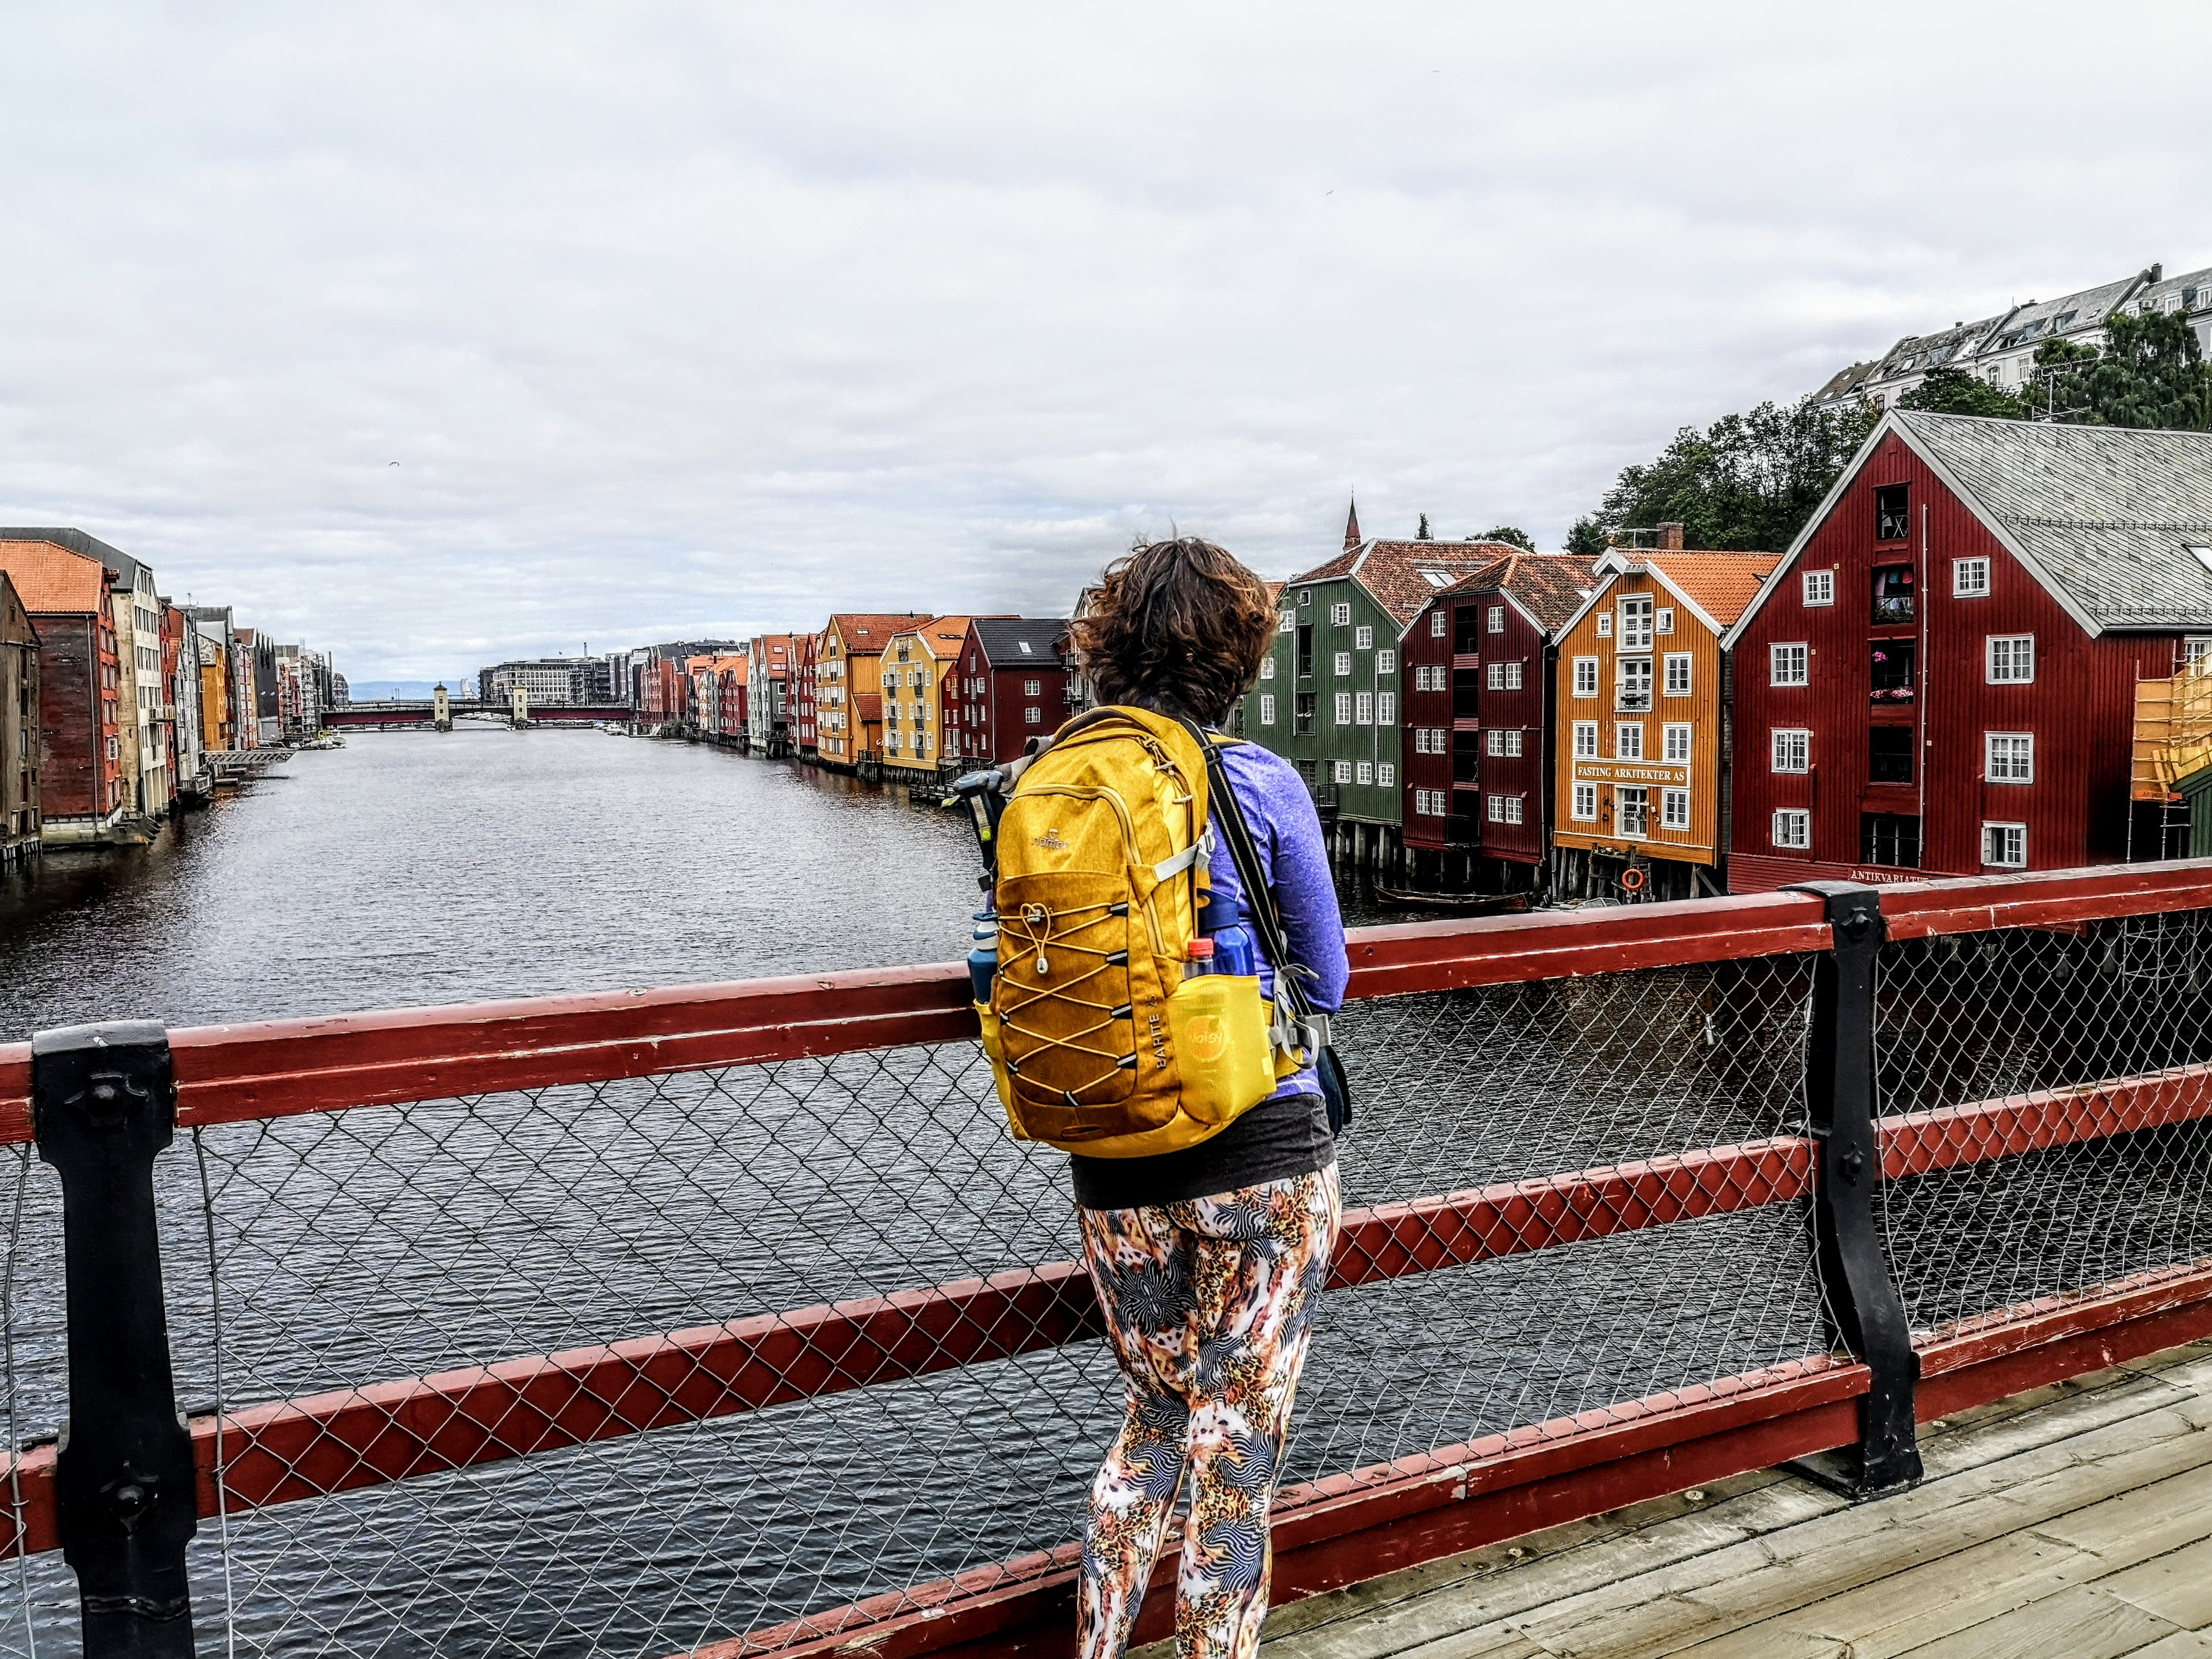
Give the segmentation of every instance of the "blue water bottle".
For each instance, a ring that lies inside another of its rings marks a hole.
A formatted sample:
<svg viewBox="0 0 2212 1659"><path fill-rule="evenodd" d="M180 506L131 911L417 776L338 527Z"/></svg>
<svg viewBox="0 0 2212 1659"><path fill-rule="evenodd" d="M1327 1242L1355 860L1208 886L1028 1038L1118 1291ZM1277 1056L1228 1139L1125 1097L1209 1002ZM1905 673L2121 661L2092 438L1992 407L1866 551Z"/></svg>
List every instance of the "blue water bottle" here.
<svg viewBox="0 0 2212 1659"><path fill-rule="evenodd" d="M1215 930L1211 935L1214 944L1212 972L1240 976L1250 976L1255 972L1252 939L1249 930L1242 925L1233 923Z"/></svg>
<svg viewBox="0 0 2212 1659"><path fill-rule="evenodd" d="M967 959L975 1002L988 1005L998 963L997 943L999 928L995 913L988 908L974 915L973 945Z"/></svg>

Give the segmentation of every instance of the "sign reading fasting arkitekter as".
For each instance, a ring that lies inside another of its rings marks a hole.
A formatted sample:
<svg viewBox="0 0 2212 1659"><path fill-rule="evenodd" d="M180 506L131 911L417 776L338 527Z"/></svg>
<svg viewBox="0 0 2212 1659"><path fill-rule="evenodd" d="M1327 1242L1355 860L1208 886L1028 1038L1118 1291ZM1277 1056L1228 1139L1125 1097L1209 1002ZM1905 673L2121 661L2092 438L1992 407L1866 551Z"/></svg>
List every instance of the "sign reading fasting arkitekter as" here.
<svg viewBox="0 0 2212 1659"><path fill-rule="evenodd" d="M1572 779L1577 782L1686 787L1690 786L1690 766L1686 763L1673 764L1639 761L1575 759L1572 763Z"/></svg>

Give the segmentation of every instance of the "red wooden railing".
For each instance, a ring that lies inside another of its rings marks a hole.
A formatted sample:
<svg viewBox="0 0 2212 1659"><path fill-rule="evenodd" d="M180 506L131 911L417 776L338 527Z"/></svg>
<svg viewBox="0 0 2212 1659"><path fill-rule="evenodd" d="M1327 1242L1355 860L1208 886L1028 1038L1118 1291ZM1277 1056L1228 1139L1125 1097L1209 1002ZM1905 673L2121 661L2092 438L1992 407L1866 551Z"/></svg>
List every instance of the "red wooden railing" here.
<svg viewBox="0 0 2212 1659"><path fill-rule="evenodd" d="M285 1401L193 1422L203 1514L229 1513L556 1449L1048 1348L1097 1333L1091 1285L1078 1264L1062 1263ZM172 1032L180 1125L187 1127L972 1038L966 973L955 964L208 1027ZM1283 1494L1275 1529L1277 1598L1310 1595L1401 1565L1855 1441L1865 1368L1823 1354L1801 1362L1342 1474ZM1384 1205L1347 1213L1331 1284L1359 1285L1805 1197L1812 1181L1810 1141L1784 1137ZM1351 939L1353 999L1826 951L1832 942L1820 898L1781 894L1360 930ZM1923 1419L2212 1333L2212 1263L2191 1263L2079 1296L1989 1316L1922 1344ZM865 1645L877 1659L966 1647L1062 1649L1075 1563L1064 1548L756 1633L702 1655ZM1882 1173L1893 1179L2212 1115L2212 1066L2197 1065L1884 1119ZM2212 861L1891 886L1881 903L1892 939L2014 928L2073 929L2094 921L2212 907ZM57 1547L51 1447L18 1455L0 1549ZM0 1143L30 1139L28 1044L0 1045ZM1162 1633L1168 1597L1153 1597L1138 1639Z"/></svg>

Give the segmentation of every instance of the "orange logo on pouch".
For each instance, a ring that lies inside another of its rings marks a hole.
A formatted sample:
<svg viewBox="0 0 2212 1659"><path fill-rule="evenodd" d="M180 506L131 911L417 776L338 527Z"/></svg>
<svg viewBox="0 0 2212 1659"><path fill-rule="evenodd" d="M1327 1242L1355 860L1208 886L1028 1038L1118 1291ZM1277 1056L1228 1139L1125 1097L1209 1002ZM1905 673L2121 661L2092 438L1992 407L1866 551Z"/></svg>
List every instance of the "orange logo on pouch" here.
<svg viewBox="0 0 2212 1659"><path fill-rule="evenodd" d="M1048 828L1042 836L1033 838L1033 844L1042 849L1052 852L1061 852L1071 850L1071 844L1066 842L1061 838L1056 827Z"/></svg>
<svg viewBox="0 0 2212 1659"><path fill-rule="evenodd" d="M1228 1048L1229 1036L1224 1022L1218 1016L1206 1015L1194 1018L1185 1029L1184 1048L1197 1060L1209 1062L1220 1060Z"/></svg>

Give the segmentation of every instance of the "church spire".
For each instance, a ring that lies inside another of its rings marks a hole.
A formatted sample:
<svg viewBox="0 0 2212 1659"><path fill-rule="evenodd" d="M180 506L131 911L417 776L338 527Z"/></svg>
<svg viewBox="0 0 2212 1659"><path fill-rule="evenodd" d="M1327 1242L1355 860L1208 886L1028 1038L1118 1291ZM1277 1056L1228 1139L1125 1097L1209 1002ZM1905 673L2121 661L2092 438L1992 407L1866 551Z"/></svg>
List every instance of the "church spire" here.
<svg viewBox="0 0 2212 1659"><path fill-rule="evenodd" d="M1352 498L1344 538L1344 550L1348 551L1355 550L1361 545L1363 540L1358 520L1355 497Z"/></svg>

